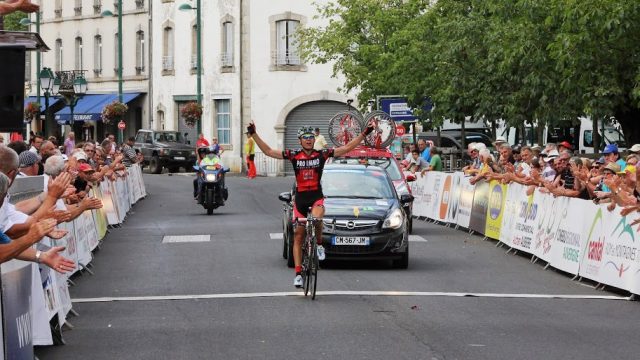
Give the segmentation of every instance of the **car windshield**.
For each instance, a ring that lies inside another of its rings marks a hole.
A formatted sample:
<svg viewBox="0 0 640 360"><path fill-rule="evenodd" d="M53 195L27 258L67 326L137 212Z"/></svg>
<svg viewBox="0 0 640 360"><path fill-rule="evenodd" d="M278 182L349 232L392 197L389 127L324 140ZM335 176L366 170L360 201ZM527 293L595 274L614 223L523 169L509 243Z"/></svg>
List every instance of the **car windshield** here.
<svg viewBox="0 0 640 360"><path fill-rule="evenodd" d="M177 132L158 132L160 133L155 133L154 138L155 136L155 141L162 142L171 142L184 143L181 133Z"/></svg>
<svg viewBox="0 0 640 360"><path fill-rule="evenodd" d="M386 171L389 175L392 181L402 180L402 175L400 170L396 161L389 158L370 158L366 159L352 158L341 158L334 161L344 164L364 164L376 166L380 167Z"/></svg>
<svg viewBox="0 0 640 360"><path fill-rule="evenodd" d="M604 131L604 135L606 139L607 139L609 143L615 144L619 147L624 148L627 148L625 140L622 134L615 128L611 127L607 127Z"/></svg>
<svg viewBox="0 0 640 360"><path fill-rule="evenodd" d="M334 197L357 198L388 199L393 197L393 191L388 181L386 173L382 171L376 170L342 169L326 169L323 173L321 184L324 195L329 198Z"/></svg>

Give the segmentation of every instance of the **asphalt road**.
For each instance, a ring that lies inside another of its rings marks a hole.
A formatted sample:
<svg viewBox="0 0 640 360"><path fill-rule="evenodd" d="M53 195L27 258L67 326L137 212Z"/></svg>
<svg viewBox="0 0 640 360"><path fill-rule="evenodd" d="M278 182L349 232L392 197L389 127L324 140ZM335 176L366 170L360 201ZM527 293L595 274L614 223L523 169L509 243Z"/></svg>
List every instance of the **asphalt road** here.
<svg viewBox="0 0 640 360"><path fill-rule="evenodd" d="M37 348L39 359L461 359L568 359L639 358L638 328L640 321L640 303L616 299L620 294L594 290L590 284L574 282L564 274L530 263L527 258L505 254L495 243L452 229L416 220L413 231L420 241L411 242L409 270L393 270L387 262L333 263L320 270L318 283L319 295L314 302L292 287L293 273L282 258L281 221L282 207L276 195L291 188L292 178L227 178L230 194L228 204L209 215L191 199L191 176L144 175L149 196L136 205L122 227L111 231L93 260L95 276L86 274L76 277L71 293L80 316L69 319L75 328L64 333L67 346ZM162 243L165 236L210 235L210 242Z"/></svg>

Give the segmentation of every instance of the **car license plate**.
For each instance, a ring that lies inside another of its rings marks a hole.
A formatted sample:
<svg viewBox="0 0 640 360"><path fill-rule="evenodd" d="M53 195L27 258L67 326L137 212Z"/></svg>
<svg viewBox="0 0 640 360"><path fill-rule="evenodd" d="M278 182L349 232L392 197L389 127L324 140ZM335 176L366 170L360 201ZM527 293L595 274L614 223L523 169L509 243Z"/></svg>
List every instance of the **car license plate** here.
<svg viewBox="0 0 640 360"><path fill-rule="evenodd" d="M370 245L370 239L371 238L362 236L356 237L337 236L333 237L333 245L351 245L366 246Z"/></svg>
<svg viewBox="0 0 640 360"><path fill-rule="evenodd" d="M174 160L185 160L185 157L174 157Z"/></svg>

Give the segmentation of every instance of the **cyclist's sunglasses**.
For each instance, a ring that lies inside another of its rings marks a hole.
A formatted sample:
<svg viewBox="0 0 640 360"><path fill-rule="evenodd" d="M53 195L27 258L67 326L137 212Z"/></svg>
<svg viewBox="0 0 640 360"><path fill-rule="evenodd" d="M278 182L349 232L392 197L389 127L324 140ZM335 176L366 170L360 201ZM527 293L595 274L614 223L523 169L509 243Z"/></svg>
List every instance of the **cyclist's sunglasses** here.
<svg viewBox="0 0 640 360"><path fill-rule="evenodd" d="M304 140L311 140L315 139L315 135L311 134L307 135L302 135L300 138Z"/></svg>

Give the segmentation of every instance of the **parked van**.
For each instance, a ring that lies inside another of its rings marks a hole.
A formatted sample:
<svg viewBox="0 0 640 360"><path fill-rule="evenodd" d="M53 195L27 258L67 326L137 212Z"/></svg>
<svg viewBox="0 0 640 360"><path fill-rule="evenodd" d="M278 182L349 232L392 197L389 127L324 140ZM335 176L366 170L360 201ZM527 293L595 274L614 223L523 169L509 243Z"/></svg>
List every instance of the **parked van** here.
<svg viewBox="0 0 640 360"><path fill-rule="evenodd" d="M510 144L534 144L543 146L549 143L559 143L563 141L568 141L578 153L583 154L594 153L593 140L593 123L591 119L587 117L581 117L578 125L570 126L555 126L550 128L546 125L543 134L543 140L542 145L532 141L536 136L535 130L530 126L525 127L524 139L521 131L514 127L509 127L499 130L498 133L505 137ZM626 150L627 146L621 131L616 128L613 124L605 124L604 129L604 137L601 125L599 128L599 133L604 139L605 145L610 144L616 144L621 151ZM604 146L597 151L599 152L605 147Z"/></svg>

